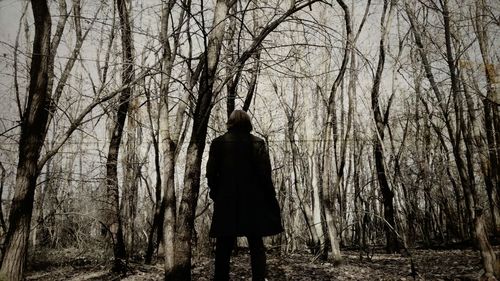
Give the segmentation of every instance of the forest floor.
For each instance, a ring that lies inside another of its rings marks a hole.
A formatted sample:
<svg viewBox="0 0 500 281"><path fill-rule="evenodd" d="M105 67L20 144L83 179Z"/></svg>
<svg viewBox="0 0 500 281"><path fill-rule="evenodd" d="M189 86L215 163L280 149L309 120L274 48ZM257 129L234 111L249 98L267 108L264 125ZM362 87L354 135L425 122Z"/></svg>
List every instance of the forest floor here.
<svg viewBox="0 0 500 281"><path fill-rule="evenodd" d="M268 253L268 281L281 281L296 280L300 281L347 280L478 280L483 272L481 268L481 260L478 252L471 249L462 249L458 250L413 250L412 253L416 274L412 274L410 258L408 256L385 254L377 250L370 258L366 255L361 259L358 251L343 251L343 263L336 266L329 262L324 262L307 253L297 253L282 255L275 253ZM94 280L110 281L115 280L137 281L156 280L163 280L163 265L160 261L154 265L146 265L142 263L130 263L128 275L122 276L111 273L109 263L93 262L91 258L80 255L66 262L51 263L48 261L56 257L33 257L28 269L27 280L56 281L69 280L73 281ZM238 250L231 260L231 281L251 280L250 264L248 250ZM193 271L193 280L206 281L210 280L213 273L213 261L209 256L195 259ZM65 256L65 253L59 253L59 257ZM500 247L495 248L498 255ZM72 255L75 251L70 251Z"/></svg>

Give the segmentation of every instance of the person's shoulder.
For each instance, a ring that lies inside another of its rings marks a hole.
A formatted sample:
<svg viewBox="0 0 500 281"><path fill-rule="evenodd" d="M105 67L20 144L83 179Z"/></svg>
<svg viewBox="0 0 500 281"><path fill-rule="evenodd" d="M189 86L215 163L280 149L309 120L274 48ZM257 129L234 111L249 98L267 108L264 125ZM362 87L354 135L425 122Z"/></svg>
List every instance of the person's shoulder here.
<svg viewBox="0 0 500 281"><path fill-rule="evenodd" d="M261 144L265 144L265 143L264 139L263 139L252 134L250 134L251 141L257 143Z"/></svg>
<svg viewBox="0 0 500 281"><path fill-rule="evenodd" d="M214 142L220 141L224 138L225 134L221 134L223 135L220 135L216 137L211 141Z"/></svg>
<svg viewBox="0 0 500 281"><path fill-rule="evenodd" d="M220 135L212 140L211 143L212 145L216 143L219 143L225 139L226 135L227 134L224 134Z"/></svg>

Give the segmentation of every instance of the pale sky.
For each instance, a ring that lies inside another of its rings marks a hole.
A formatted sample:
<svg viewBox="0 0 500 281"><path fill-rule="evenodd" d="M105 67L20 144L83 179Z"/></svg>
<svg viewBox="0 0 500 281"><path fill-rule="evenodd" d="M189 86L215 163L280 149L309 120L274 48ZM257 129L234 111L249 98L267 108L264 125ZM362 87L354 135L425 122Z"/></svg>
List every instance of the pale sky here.
<svg viewBox="0 0 500 281"><path fill-rule="evenodd" d="M19 22L23 7L23 1L19 0L0 0L0 109L3 113L0 117L4 118L6 117L11 120L13 119L17 119L17 111L11 107L12 103L8 101L14 98L8 88L12 88L11 77L9 77L10 73L6 73L5 68L6 64L11 66L12 51L13 53L12 45L14 44ZM0 123L0 130L3 131L5 124ZM9 112L9 115L4 113Z"/></svg>
<svg viewBox="0 0 500 281"><path fill-rule="evenodd" d="M15 38L19 22L19 20L23 7L23 1L19 0L0 0L0 39L3 43L3 41L13 42ZM31 13L31 9L29 12Z"/></svg>

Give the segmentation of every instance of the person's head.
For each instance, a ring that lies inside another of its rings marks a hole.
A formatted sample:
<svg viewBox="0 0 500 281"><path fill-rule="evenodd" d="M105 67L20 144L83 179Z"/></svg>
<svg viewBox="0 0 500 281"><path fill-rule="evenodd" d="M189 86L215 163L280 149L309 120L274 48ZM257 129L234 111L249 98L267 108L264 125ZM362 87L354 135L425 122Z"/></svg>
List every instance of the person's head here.
<svg viewBox="0 0 500 281"><path fill-rule="evenodd" d="M248 133L252 131L253 128L251 122L250 117L245 111L241 110L234 110L231 114L229 118L227 123L227 127L228 131L237 131L244 132Z"/></svg>

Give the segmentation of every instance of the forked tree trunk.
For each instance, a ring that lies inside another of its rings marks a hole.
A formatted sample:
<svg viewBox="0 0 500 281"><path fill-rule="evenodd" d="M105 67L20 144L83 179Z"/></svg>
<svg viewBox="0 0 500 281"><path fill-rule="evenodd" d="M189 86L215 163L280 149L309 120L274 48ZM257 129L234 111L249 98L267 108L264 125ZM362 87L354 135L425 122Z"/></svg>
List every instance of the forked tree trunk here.
<svg viewBox="0 0 500 281"><path fill-rule="evenodd" d="M387 121L389 108L386 109L386 113L382 115L379 101L380 87L385 61L385 41L387 37L388 29L392 15L393 5L388 3L389 1L385 0L381 20L381 36L379 46L379 58L377 68L371 93L371 104L374 115L376 134L374 138L374 155L376 172L379 185L383 199L383 213L385 221L384 225L386 240L386 251L389 253L399 252L399 242L396 234L394 204L393 200L394 194L388 182L384 159L385 159L383 146L384 136L384 131L387 125ZM386 13L389 7L388 14Z"/></svg>
<svg viewBox="0 0 500 281"><path fill-rule="evenodd" d="M106 167L106 188L107 204L106 225L111 235L113 244L114 260L113 270L121 272L125 270L123 262L126 258L126 252L123 234L123 222L120 214L119 195L119 189L117 171L117 162L126 118L132 93L132 87L128 86L121 93L119 97L119 103L116 115L113 124L113 128L108 151ZM123 69L122 70L122 84L129 85L134 80L133 69L133 60L131 34L128 11L125 0L116 0L117 9L119 14L122 44Z"/></svg>
<svg viewBox="0 0 500 281"><path fill-rule="evenodd" d="M328 236L332 253L332 258L334 263L340 263L342 259L339 242L337 227L335 223L335 213L334 202L340 179L337 174L338 169L331 164L336 164L334 149L335 143L338 138L335 104L336 93L342 81L346 71L350 56L352 40L352 35L350 13L346 4L341 0L336 0L344 12L344 19L346 31L346 39L341 67L333 84L330 93L327 106L327 111L323 141L322 177L320 193L323 208L322 213L322 218L324 221L324 231ZM327 257L327 250L326 245L323 251L323 257Z"/></svg>
<svg viewBox="0 0 500 281"><path fill-rule="evenodd" d="M367 0L363 16L351 45L349 80L348 88L349 98L348 119L349 127L352 126L352 133L353 145L351 151L351 160L353 164L352 172L353 176L353 189L354 193L353 197L354 215L355 220L354 225L354 229L352 238L355 245L361 246L361 235L363 211L360 181L360 169L363 146L358 135L358 128L357 124L353 122L354 114L356 111L357 103L356 96L357 96L356 92L358 80L357 57L356 52L352 51L356 49L356 44L362 30L365 25L371 4L371 0ZM346 147L349 130L347 130L345 140L343 145ZM354 2L352 2L351 10L354 12Z"/></svg>
<svg viewBox="0 0 500 281"><path fill-rule="evenodd" d="M163 72L161 83L160 114L160 128L159 133L162 152L165 167L163 173L162 185L163 195L160 212L162 221L158 225L163 225L163 229L158 234L162 234L163 244L163 251L165 258L165 276L169 276L175 266L175 253L174 249L175 241L177 213L176 210L175 177L176 165L179 152L179 148L183 141L183 137L181 133L184 121L184 117L187 101L187 97L181 97L181 102L176 106L177 111L174 119L169 116L169 91L172 71L179 47L179 42L180 30L183 24L186 13L190 16L188 11L184 9L180 12L178 25L173 27L173 43L172 47L168 37L169 25L169 21L175 1L171 0L162 8L162 27L160 36L163 48L163 58L162 60ZM187 91L185 91L185 96L192 90L194 83L190 81Z"/></svg>
<svg viewBox="0 0 500 281"><path fill-rule="evenodd" d="M35 34L30 72L30 79L27 103L21 122L21 133L19 143L19 158L14 193L9 218L9 227L5 240L5 250L0 271L0 278L12 281L22 280L24 271L27 252L36 183L41 169L37 164L46 135L46 128L48 116L49 94L47 90L49 66L51 30L51 19L46 0L37 0L31 2L35 24Z"/></svg>
<svg viewBox="0 0 500 281"><path fill-rule="evenodd" d="M155 140L155 164L157 168L156 202L152 228L149 235L148 248L146 254L146 263L151 263L154 250L154 234L157 233L157 244L163 246L162 250L165 257L165 272L170 271L174 264L174 253L173 248L174 242L176 210L175 182L174 180L176 159L175 155L177 148L177 138L172 138L171 128L172 124L169 115L169 102L168 98L170 79L174 61L176 56L179 36L180 32L175 32L173 49L170 45L168 34L169 24L169 20L175 0L169 0L162 8L161 25L160 38L163 50L162 65L163 70L161 78L159 112L159 131L158 129L159 142ZM159 157L160 149L164 159L163 180L162 179L159 165ZM179 30L185 10L183 9L179 18ZM183 122L178 126L173 126L176 129L181 126Z"/></svg>
<svg viewBox="0 0 500 281"><path fill-rule="evenodd" d="M229 9L228 5L231 0L218 0L216 3L213 22L213 30L209 37L205 55L205 61L201 75L199 85L199 93L195 108L193 124L190 141L187 151L184 185L182 197L176 224L176 242L174 246L174 254L175 258L174 265L170 270L165 272L165 280L191 280L191 240L194 229L194 222L200 184L201 162L204 149L210 112L212 107L213 85L222 43L224 36L225 20Z"/></svg>

